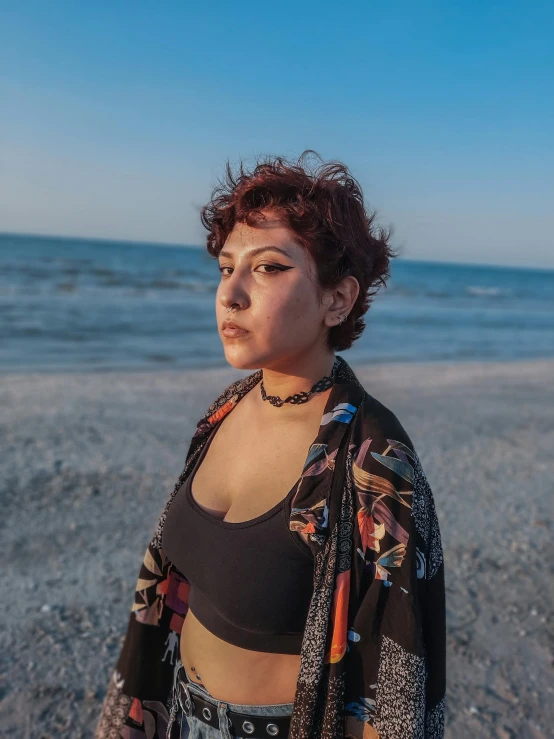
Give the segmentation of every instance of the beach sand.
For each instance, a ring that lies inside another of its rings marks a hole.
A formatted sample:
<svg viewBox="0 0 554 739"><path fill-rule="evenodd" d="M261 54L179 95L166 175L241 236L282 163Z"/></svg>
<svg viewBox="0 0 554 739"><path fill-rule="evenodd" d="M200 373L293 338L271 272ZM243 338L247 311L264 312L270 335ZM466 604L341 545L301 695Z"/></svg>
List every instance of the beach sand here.
<svg viewBox="0 0 554 739"><path fill-rule="evenodd" d="M120 372L1 375L0 380L0 415L3 552L2 580L4 612L0 656L3 678L0 708L0 736L23 738L91 737L128 620L140 563L163 507L181 471L195 423L226 384L245 374L229 368L203 371ZM554 359L500 363L352 365L368 392L394 411L416 446L434 494L445 553L448 637L446 736L452 739L510 737L535 739L552 735L554 697L552 552L554 473Z"/></svg>

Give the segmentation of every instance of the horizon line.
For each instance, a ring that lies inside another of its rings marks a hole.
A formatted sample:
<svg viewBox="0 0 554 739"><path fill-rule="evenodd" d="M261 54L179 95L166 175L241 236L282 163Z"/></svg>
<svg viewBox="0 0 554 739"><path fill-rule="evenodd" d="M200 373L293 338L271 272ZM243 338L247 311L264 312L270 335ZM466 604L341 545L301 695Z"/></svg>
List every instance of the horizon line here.
<svg viewBox="0 0 554 739"><path fill-rule="evenodd" d="M31 238L46 240L55 240L114 244L188 249L205 250L206 247L200 244L188 244L181 242L174 242L154 241L124 238L116 238L92 236L81 236L20 232L0 231L0 237ZM495 263L465 262L443 260L408 258L399 256L391 260L391 265L396 260L404 262L412 262L425 264L446 265L465 267L472 266L477 267L506 269L510 270L545 271L550 272L554 271L554 267L544 266L533 266Z"/></svg>

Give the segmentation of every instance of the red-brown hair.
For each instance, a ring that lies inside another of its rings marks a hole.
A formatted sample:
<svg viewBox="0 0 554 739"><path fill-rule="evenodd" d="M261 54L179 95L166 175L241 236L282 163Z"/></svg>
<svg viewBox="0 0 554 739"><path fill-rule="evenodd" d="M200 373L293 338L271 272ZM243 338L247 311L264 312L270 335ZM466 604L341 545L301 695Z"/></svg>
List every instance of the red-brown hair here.
<svg viewBox="0 0 554 739"><path fill-rule="evenodd" d="M328 347L339 351L348 349L365 329L364 316L380 286L385 286L390 274L390 259L397 256L389 246L390 232L374 225L375 213L366 210L360 185L341 162L333 161L325 163L313 150L306 150L295 163L278 156L258 160L252 171L245 171L242 162L237 173L233 173L230 163L226 163L224 178L214 189L209 203L202 208L201 221L208 231L207 250L216 259L236 223L244 222L255 228L264 218L263 211L269 211L294 233L297 241L309 251L315 263L320 286L324 289L334 288L346 275L353 275L358 281L361 289L346 322L329 330ZM310 170L306 163L309 154L316 155L322 164Z"/></svg>

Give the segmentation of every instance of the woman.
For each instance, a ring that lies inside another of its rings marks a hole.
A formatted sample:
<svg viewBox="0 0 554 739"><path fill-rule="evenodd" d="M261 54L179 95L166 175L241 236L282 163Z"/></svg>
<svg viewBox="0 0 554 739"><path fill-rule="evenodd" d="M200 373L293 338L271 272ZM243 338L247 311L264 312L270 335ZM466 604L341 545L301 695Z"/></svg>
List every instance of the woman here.
<svg viewBox="0 0 554 739"><path fill-rule="evenodd" d="M187 456L185 467L163 512L143 562L125 640L106 697L95 737L206 738L289 736L298 739L443 737L445 668L444 570L440 534L432 495L411 440L394 414L365 391L345 360L334 352L347 349L364 330L364 316L379 284L386 284L392 252L385 231L377 230L366 211L360 187L341 163L323 163L312 171L306 166L306 152L295 164L278 157L234 176L230 169L202 213L209 253L218 260L221 278L216 297L216 318L227 361L235 368L257 370L226 388L198 422Z"/></svg>

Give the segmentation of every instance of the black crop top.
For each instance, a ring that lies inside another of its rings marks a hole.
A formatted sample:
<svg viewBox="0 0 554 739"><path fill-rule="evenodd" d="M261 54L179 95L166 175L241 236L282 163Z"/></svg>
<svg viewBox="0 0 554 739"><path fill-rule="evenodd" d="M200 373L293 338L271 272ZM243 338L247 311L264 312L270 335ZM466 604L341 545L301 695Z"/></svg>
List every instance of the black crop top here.
<svg viewBox="0 0 554 739"><path fill-rule="evenodd" d="M195 617L211 632L227 642L246 649L287 654L299 654L309 606L313 592L314 558L309 547L299 534L289 529L290 506L297 482L284 499L268 511L251 520L233 523L220 520L208 513L197 503L192 494L192 481L219 426L219 422L207 440L192 470L172 501L167 513L163 531L162 545L166 554L190 583L188 605Z"/></svg>

